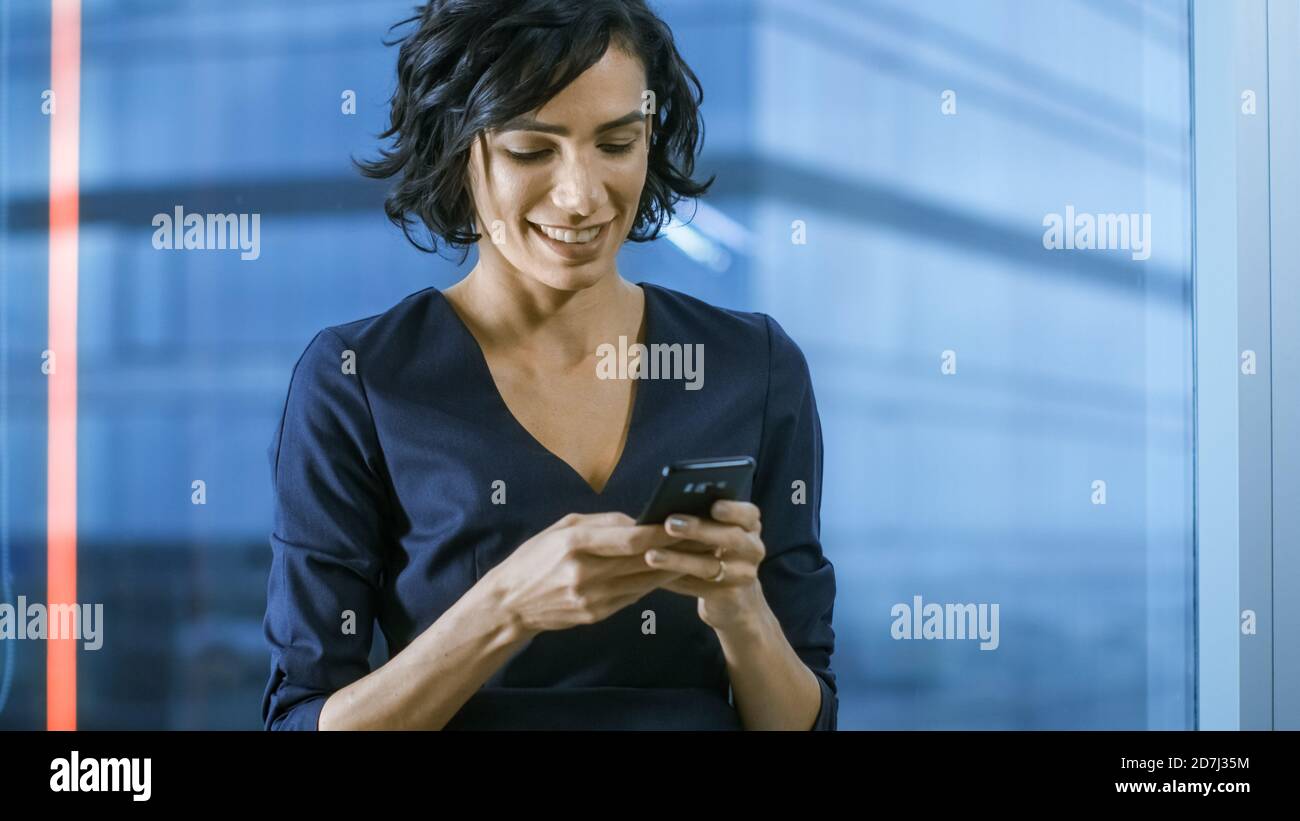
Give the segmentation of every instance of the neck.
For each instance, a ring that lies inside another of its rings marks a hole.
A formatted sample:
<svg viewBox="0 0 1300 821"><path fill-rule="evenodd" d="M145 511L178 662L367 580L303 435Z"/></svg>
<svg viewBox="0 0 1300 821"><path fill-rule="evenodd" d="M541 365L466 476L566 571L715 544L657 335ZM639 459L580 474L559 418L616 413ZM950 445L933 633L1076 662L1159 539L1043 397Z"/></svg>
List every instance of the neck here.
<svg viewBox="0 0 1300 821"><path fill-rule="evenodd" d="M626 281L614 270L588 287L574 291L556 289L520 273L508 274L496 271L480 262L467 276L444 292L485 349L502 350L536 357L538 361L561 367L569 367L590 358L601 343L616 343L620 334L637 340L642 319L643 293L639 287Z"/></svg>

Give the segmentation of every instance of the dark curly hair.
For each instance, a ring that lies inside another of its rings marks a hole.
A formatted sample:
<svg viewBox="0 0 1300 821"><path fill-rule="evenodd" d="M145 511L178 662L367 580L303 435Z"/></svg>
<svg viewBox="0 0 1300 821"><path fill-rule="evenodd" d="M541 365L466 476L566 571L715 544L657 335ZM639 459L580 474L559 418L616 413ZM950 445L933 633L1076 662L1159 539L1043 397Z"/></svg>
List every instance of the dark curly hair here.
<svg viewBox="0 0 1300 821"><path fill-rule="evenodd" d="M466 170L475 137L542 106L603 57L611 42L642 62L655 100L647 177L629 239L638 243L655 239L673 215L676 202L705 194L715 178L697 184L691 177L697 148L703 138L699 109L703 88L675 47L671 31L642 0L431 0L391 28L419 22L415 30L387 45L399 45L396 89L392 95L390 125L379 137L395 137L392 148L380 150L381 159L354 162L364 175L374 178L401 177L384 202L386 214L418 249L434 253L439 237L449 246L467 248L482 237L471 230L475 214ZM416 222L423 223L432 239L428 248L411 235Z"/></svg>

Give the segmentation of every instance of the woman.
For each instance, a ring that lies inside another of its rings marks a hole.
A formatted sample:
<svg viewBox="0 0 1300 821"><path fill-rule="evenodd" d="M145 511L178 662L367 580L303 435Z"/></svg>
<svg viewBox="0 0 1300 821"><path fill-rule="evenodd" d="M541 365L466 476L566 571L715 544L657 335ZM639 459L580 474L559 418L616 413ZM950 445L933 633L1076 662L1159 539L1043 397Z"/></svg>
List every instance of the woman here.
<svg viewBox="0 0 1300 821"><path fill-rule="evenodd" d="M262 711L267 729L420 728L835 728L838 700L832 671L834 574L819 543L821 433L808 370L800 350L767 315L720 309L666 288L623 280L615 260L623 240L653 240L679 201L708 189L691 180L702 91L663 23L639 0L446 0L423 7L401 46L389 137L395 142L365 173L398 179L385 210L408 234L421 223L435 241L480 251L475 268L452 288L417 291L383 314L321 330L296 364L271 457L276 503L265 631L274 659ZM664 526L634 524L665 463L735 453L757 458L751 502L718 502L707 519L674 515ZM601 378L597 350L620 343L693 346L708 353L707 380ZM367 661L376 619L389 644L389 661L372 671Z"/></svg>

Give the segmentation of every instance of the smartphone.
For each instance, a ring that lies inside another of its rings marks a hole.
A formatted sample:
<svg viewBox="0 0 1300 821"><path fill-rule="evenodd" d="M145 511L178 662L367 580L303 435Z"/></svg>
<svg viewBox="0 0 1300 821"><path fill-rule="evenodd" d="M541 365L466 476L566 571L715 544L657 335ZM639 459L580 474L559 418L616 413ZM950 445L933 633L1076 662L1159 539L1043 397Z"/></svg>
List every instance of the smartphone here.
<svg viewBox="0 0 1300 821"><path fill-rule="evenodd" d="M651 499L637 520L637 524L661 524L672 514L679 513L709 519L711 506L718 499L749 501L756 461L748 456L739 456L677 461L663 468L661 478Z"/></svg>

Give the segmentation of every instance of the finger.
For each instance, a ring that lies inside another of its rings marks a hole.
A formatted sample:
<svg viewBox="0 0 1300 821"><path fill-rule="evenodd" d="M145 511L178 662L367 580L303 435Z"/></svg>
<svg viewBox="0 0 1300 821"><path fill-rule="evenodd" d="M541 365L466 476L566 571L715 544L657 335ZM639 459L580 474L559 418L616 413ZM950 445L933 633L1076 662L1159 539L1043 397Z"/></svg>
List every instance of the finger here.
<svg viewBox="0 0 1300 821"><path fill-rule="evenodd" d="M580 514L571 512L557 520L545 529L543 533L563 528L582 526L601 527L624 526L631 525L634 521L629 515L619 512L608 512L593 514Z"/></svg>
<svg viewBox="0 0 1300 821"><path fill-rule="evenodd" d="M752 533L759 533L761 529L761 511L757 506L749 502L721 499L714 502L710 511L711 517L718 522L737 525Z"/></svg>
<svg viewBox="0 0 1300 821"><path fill-rule="evenodd" d="M608 583L605 589L606 593L612 598L624 597L639 591L643 595L678 577L678 573L672 571L653 569L646 569L645 562L640 560L641 571L636 573L630 573Z"/></svg>
<svg viewBox="0 0 1300 821"><path fill-rule="evenodd" d="M580 526L601 527L625 527L633 525L635 520L623 512L610 511L592 514L576 514L578 518L576 524Z"/></svg>
<svg viewBox="0 0 1300 821"><path fill-rule="evenodd" d="M592 527L576 527L568 537L570 548L602 556L625 556L640 555L648 549L659 547L666 547L680 541L679 537L673 535L657 525L630 525L628 526Z"/></svg>
<svg viewBox="0 0 1300 821"><path fill-rule="evenodd" d="M647 565L659 569L672 571L702 580L711 580L717 576L723 561L711 556L686 553L662 548L647 551L645 559ZM744 578L745 562L726 562L724 581Z"/></svg>
<svg viewBox="0 0 1300 821"><path fill-rule="evenodd" d="M717 546L702 542L689 540L684 540L672 545L668 545L671 549L684 552L717 555Z"/></svg>
<svg viewBox="0 0 1300 821"><path fill-rule="evenodd" d="M600 594L603 603L600 608L611 615L644 598L664 584L672 582L677 576L673 573L661 571L646 571L620 580L618 584L607 587Z"/></svg>
<svg viewBox="0 0 1300 821"><path fill-rule="evenodd" d="M752 542L753 535L736 525L720 523L683 514L674 514L665 521L665 531L683 540L701 542L716 548L721 546L730 555L742 557L757 558L758 550ZM684 526L679 528L674 524L678 521L684 522Z"/></svg>
<svg viewBox="0 0 1300 821"><path fill-rule="evenodd" d="M607 579L613 579L647 573L653 573L661 571L649 570L642 553L629 556L603 556L584 554L583 563L586 570L582 577L588 581Z"/></svg>
<svg viewBox="0 0 1300 821"><path fill-rule="evenodd" d="M612 615L634 604L644 598L651 591L643 591L631 593L616 599L608 603L609 614Z"/></svg>
<svg viewBox="0 0 1300 821"><path fill-rule="evenodd" d="M686 576L680 576L660 584L660 588L681 595L698 598L706 596L712 589L716 589L717 584Z"/></svg>
<svg viewBox="0 0 1300 821"><path fill-rule="evenodd" d="M555 521L541 532L546 533L555 530L574 526L581 519L581 514L573 513L569 513Z"/></svg>

